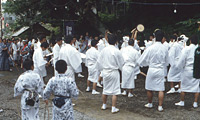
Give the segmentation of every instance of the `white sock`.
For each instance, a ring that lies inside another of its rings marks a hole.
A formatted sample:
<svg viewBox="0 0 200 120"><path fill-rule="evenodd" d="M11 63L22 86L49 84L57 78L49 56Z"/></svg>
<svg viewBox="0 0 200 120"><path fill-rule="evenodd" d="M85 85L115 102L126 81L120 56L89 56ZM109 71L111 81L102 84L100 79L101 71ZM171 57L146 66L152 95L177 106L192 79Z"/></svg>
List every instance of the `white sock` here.
<svg viewBox="0 0 200 120"><path fill-rule="evenodd" d="M115 110L116 107L114 106L112 106L112 110Z"/></svg>
<svg viewBox="0 0 200 120"><path fill-rule="evenodd" d="M199 103L195 102L192 104L196 105Z"/></svg>
<svg viewBox="0 0 200 120"><path fill-rule="evenodd" d="M102 107L105 108L106 108L106 104L103 104Z"/></svg>
<svg viewBox="0 0 200 120"><path fill-rule="evenodd" d="M175 88L174 87L170 89L175 91Z"/></svg>
<svg viewBox="0 0 200 120"><path fill-rule="evenodd" d="M94 90L93 88L92 92L96 92L95 88Z"/></svg>

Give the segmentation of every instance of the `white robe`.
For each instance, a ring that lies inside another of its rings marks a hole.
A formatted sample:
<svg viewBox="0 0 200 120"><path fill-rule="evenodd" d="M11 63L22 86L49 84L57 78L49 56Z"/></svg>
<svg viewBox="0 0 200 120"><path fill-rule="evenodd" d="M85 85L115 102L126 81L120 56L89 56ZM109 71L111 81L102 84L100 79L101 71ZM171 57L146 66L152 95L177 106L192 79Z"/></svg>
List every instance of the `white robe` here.
<svg viewBox="0 0 200 120"><path fill-rule="evenodd" d="M140 48L138 44L138 41L136 40L134 40L134 47L138 52L140 49Z"/></svg>
<svg viewBox="0 0 200 120"><path fill-rule="evenodd" d="M179 59L176 65L176 67L181 69L182 70L181 75L181 91L184 92L191 92L193 93L200 92L199 85L200 79L197 79L193 78L193 70L194 58L194 54L197 47L193 44L189 45L191 46L186 46L182 51Z"/></svg>
<svg viewBox="0 0 200 120"><path fill-rule="evenodd" d="M34 50L35 50L41 47L41 43L38 39L38 41L35 45L37 46L34 46Z"/></svg>
<svg viewBox="0 0 200 120"><path fill-rule="evenodd" d="M154 44L144 51L140 58L139 57L138 61L137 61L140 66L149 66L145 83L145 88L146 90L155 91L164 91L165 89L165 84L164 86L165 80L164 71L164 67L168 62L168 51L164 45L160 42L155 42Z"/></svg>
<svg viewBox="0 0 200 120"><path fill-rule="evenodd" d="M47 75L46 68L45 66L47 62L44 58L43 56L43 52L41 48L42 47L38 48L34 51L33 57L34 67L34 71L39 74L42 78L46 76Z"/></svg>
<svg viewBox="0 0 200 120"><path fill-rule="evenodd" d="M169 57L169 62L171 66L169 70L168 76L167 77L169 82L180 82L181 78L181 69L180 69L176 67L175 67L177 63L181 53L182 48L183 48L181 44L179 43L181 42L175 42L174 44L169 51L168 55Z"/></svg>
<svg viewBox="0 0 200 120"><path fill-rule="evenodd" d="M99 75L100 75L100 73L97 67L96 66L97 60L100 53L98 51L95 47L91 47L91 48L87 50L86 55L86 65L88 68L88 80L94 83L97 83Z"/></svg>
<svg viewBox="0 0 200 120"><path fill-rule="evenodd" d="M149 42L145 43L145 47L147 48L151 46L151 44L152 46L154 42L152 41L147 41Z"/></svg>
<svg viewBox="0 0 200 120"><path fill-rule="evenodd" d="M169 42L169 48L170 50L172 46L173 46L175 42L175 39L172 43L172 41Z"/></svg>
<svg viewBox="0 0 200 120"><path fill-rule="evenodd" d="M134 79L136 74L135 72L135 68L137 63L135 62L138 60L139 56L140 56L138 51L136 50L131 46L127 46L127 47L121 49L122 55L124 59L125 63L123 67L122 68L122 86L120 87L127 89L131 89L135 88L135 83Z"/></svg>
<svg viewBox="0 0 200 120"><path fill-rule="evenodd" d="M17 50L17 45L13 43L12 45L13 53L13 60L17 60L17 54L18 48Z"/></svg>
<svg viewBox="0 0 200 120"><path fill-rule="evenodd" d="M59 54L61 47L56 43L54 47L53 48L53 58L54 72L55 77L58 73L55 69L55 65L59 58Z"/></svg>
<svg viewBox="0 0 200 120"><path fill-rule="evenodd" d="M75 80L75 72L77 71L81 72L79 70L81 66L82 61L80 53L73 47L69 44L65 44L61 47L59 55L59 61L60 59L65 60L65 61L67 64L67 69L66 74L69 78L70 77Z"/></svg>
<svg viewBox="0 0 200 120"><path fill-rule="evenodd" d="M102 50L99 57L97 61L97 66L100 71L102 71L103 83L103 94L106 95L117 95L121 94L120 83L120 75L118 70L120 69L121 70L123 66L124 62L123 57L120 51L113 45L108 45L107 47Z"/></svg>
<svg viewBox="0 0 200 120"><path fill-rule="evenodd" d="M21 104L22 116L22 120L39 120L39 107L40 101L39 103L39 98L38 94L42 95L43 93L43 86L44 86L43 82L38 74L31 70L29 70L20 75L16 83L15 82L14 93L14 97L21 95ZM26 105L25 99L29 97L31 93L32 92L26 91L28 90L35 91L36 93L36 101L34 105L35 106L32 106Z"/></svg>
<svg viewBox="0 0 200 120"><path fill-rule="evenodd" d="M165 66L164 71L165 76L169 75L168 74L168 66ZM169 43L165 41L163 44L167 49L168 51L169 49Z"/></svg>
<svg viewBox="0 0 200 120"><path fill-rule="evenodd" d="M128 46L128 41L124 41L121 46L121 49Z"/></svg>
<svg viewBox="0 0 200 120"><path fill-rule="evenodd" d="M97 43L98 49L98 51L101 52L105 47L109 45L109 44L105 38L101 39L100 38L98 45Z"/></svg>

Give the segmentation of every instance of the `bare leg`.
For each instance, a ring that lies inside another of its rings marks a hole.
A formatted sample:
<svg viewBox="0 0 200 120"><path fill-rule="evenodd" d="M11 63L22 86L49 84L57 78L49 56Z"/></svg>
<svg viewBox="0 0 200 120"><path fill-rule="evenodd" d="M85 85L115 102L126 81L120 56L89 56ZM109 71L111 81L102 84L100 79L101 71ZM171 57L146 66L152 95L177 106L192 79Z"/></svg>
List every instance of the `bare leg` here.
<svg viewBox="0 0 200 120"><path fill-rule="evenodd" d="M164 92L163 91L159 91L158 97L159 99L159 106L162 106L164 98Z"/></svg>
<svg viewBox="0 0 200 120"><path fill-rule="evenodd" d="M173 82L170 82L170 87L173 88L174 86Z"/></svg>
<svg viewBox="0 0 200 120"><path fill-rule="evenodd" d="M129 89L129 91L132 95L133 93L133 89Z"/></svg>
<svg viewBox="0 0 200 120"><path fill-rule="evenodd" d="M181 92L180 97L181 97L181 101L184 101L185 93L183 92Z"/></svg>
<svg viewBox="0 0 200 120"><path fill-rule="evenodd" d="M96 90L97 83L93 83L93 90Z"/></svg>
<svg viewBox="0 0 200 120"><path fill-rule="evenodd" d="M112 97L112 107L116 107L117 97L118 96L114 95Z"/></svg>
<svg viewBox="0 0 200 120"><path fill-rule="evenodd" d="M195 93L195 98L194 102L197 102L198 101L199 93Z"/></svg>
<svg viewBox="0 0 200 120"><path fill-rule="evenodd" d="M100 75L98 81L100 83L102 79L102 77Z"/></svg>
<svg viewBox="0 0 200 120"><path fill-rule="evenodd" d="M90 81L88 80L87 80L87 87L91 86L90 85Z"/></svg>
<svg viewBox="0 0 200 120"><path fill-rule="evenodd" d="M102 94L103 105L104 104L106 104L107 100L107 95Z"/></svg>
<svg viewBox="0 0 200 120"><path fill-rule="evenodd" d="M152 103L153 93L152 91L147 90L147 95L149 104L150 103Z"/></svg>

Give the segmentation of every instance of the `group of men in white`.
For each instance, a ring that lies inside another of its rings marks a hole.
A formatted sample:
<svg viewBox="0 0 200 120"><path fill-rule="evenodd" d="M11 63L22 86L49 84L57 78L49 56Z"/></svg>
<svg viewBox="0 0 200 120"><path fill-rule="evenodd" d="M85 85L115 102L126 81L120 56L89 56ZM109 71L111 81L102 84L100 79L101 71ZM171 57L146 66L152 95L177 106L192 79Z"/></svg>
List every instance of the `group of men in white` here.
<svg viewBox="0 0 200 120"><path fill-rule="evenodd" d="M137 42L137 30L133 31L132 36L124 36L123 39L124 41L122 45L120 51L117 45L117 39L115 35L108 32L105 33L105 38L98 40L100 41L95 40L91 41L91 48L87 50L85 56L79 52L76 48L71 45L74 43L74 39L71 35L67 37L65 43L63 42L62 38L57 39L57 42L53 48L53 63L55 70L55 79L59 79L60 75L57 71L56 65L57 61L62 60L66 62L67 66L67 70L63 74L69 78L73 81L75 81L75 73L79 73L82 72L82 67L81 63L85 60L85 64L88 68L88 74L87 87L86 91L90 91L90 82L93 82L92 94L100 94L96 89L97 86L102 87L101 80L103 84L103 92L102 94L103 104L101 108L103 110L107 109L107 97L111 95L112 97L112 105L111 112L114 113L119 112L119 110L116 106L117 100L117 95L128 95L128 97L133 97L133 90L135 87L135 79L137 79L137 75L141 73L141 74L146 76L145 84L145 88L147 91L148 103L144 106L148 108L153 108L153 102L152 100L154 91L157 91L159 95L158 98L159 100L158 111L163 111L163 105L166 77L167 75L167 81L170 82L171 89L168 93L172 93L176 92L173 83L179 83L179 88L178 90L181 94L181 98L180 102L174 104L180 106L184 106L184 100L185 92L190 92L195 94L195 99L192 107L198 107L197 103L199 92L199 79L193 78L193 72L194 54L195 50L198 46L198 39L195 35L190 38L190 45L186 47L186 43L188 39L187 37L183 35L177 38L173 36L169 44L165 39L164 34L160 29L156 29L154 33L150 40L145 42L145 48L140 48ZM34 71L43 79L46 75L46 66L50 63L45 60L43 53L48 47L48 42L47 44L44 39L39 41L42 44L35 51L33 55ZM60 114L64 114L62 109L57 108L54 106L53 112L54 116L58 119ZM148 69L147 75L140 71L140 67L144 67L146 66L150 67ZM122 73L122 79L120 84L120 74L119 69ZM54 95L60 95L59 92L54 93ZM145 51L141 55L141 49ZM170 66L169 72L167 72L169 64ZM50 83L47 84L48 89L50 89L49 85ZM60 119L62 119L64 115L61 115ZM58 82L57 84L63 84Z"/></svg>

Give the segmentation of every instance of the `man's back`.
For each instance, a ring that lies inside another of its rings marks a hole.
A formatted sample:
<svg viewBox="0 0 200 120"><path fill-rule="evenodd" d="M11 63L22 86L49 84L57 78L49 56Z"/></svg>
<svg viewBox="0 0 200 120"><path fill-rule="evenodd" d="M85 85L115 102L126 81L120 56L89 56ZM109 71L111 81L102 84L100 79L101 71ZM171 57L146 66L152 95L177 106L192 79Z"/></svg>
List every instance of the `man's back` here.
<svg viewBox="0 0 200 120"><path fill-rule="evenodd" d="M112 45L110 45L108 46L101 51L98 61L101 64L102 68L103 69L121 69L122 65L123 67L124 62L121 52L114 46Z"/></svg>

